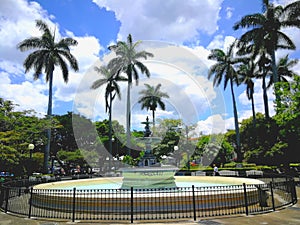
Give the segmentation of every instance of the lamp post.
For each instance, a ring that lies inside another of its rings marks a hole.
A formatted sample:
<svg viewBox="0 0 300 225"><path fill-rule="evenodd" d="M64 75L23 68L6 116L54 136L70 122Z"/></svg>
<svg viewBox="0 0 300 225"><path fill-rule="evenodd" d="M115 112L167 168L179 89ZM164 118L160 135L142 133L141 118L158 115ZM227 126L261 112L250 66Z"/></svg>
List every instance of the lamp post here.
<svg viewBox="0 0 300 225"><path fill-rule="evenodd" d="M51 156L51 173L54 174L54 164L55 156Z"/></svg>
<svg viewBox="0 0 300 225"><path fill-rule="evenodd" d="M179 164L178 166L177 156L177 153L176 153L179 149L179 147L178 146L174 146L175 160L176 165L178 168Z"/></svg>
<svg viewBox="0 0 300 225"><path fill-rule="evenodd" d="M32 159L32 151L34 148L35 147L34 144L32 144L32 143L28 145L28 148L30 152L30 159Z"/></svg>
<svg viewBox="0 0 300 225"><path fill-rule="evenodd" d="M30 155L29 153L30 159L30 163L28 171L28 175L30 175L32 170L32 152L35 146L33 145L35 144L30 143L28 146L29 151Z"/></svg>
<svg viewBox="0 0 300 225"><path fill-rule="evenodd" d="M107 171L105 172L110 172L110 167L109 169L110 165L110 158L108 155L106 158L107 165L105 166L107 166L105 170Z"/></svg>

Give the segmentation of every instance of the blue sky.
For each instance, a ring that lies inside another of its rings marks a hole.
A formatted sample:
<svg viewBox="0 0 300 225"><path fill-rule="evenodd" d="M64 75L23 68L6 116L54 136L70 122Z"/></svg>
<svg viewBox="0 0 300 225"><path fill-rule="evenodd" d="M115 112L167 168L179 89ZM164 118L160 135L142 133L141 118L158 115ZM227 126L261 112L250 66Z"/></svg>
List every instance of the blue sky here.
<svg viewBox="0 0 300 225"><path fill-rule="evenodd" d="M233 128L232 102L229 88L223 92L223 86L213 89L211 81L207 80L207 70L214 62L207 59L210 49L217 48L226 49L233 40L241 35L243 30L233 31L232 26L244 15L260 12L262 8L261 0L206 0L196 1L188 0L184 1L178 0L138 0L43 0L32 1L28 0L0 0L0 97L10 100L19 105L17 110L34 109L40 117L47 113L48 87L43 77L35 82L32 78L32 72L25 74L22 64L29 52L21 53L16 49L17 43L31 36L40 36L39 32L35 27L35 19L44 19L52 30L56 29L57 38L70 36L78 41L78 46L72 49L72 53L79 61L80 70L77 74L71 70L68 84L63 83L59 69L55 70L53 103L53 114L64 114L70 111L78 112L94 120L107 118L103 101L103 89L91 90L90 86L99 76L93 71L93 67L104 64L113 57L106 47L118 40L124 40L130 32L134 41L141 40L143 48L154 53L155 57L144 62L150 69L152 79L146 79L141 74L139 86L132 86L132 114L133 128L140 129L140 123L150 112L142 111L137 103L139 91L144 87L143 83L157 84L162 82L162 91L167 91L171 98L166 100L167 106L167 111L157 110L157 118L182 118L186 124L198 123L197 132L201 133L221 132L229 128ZM251 116L251 104L246 97L245 86L235 88L240 121ZM122 101L116 101L114 106L113 117L124 123L125 113L126 85L122 85ZM258 80L255 86L256 112L263 112L263 106L261 84ZM300 43L298 30L285 30L299 49ZM299 51L290 52L284 51L279 51L276 57L281 57L288 53L295 58L299 58ZM269 93L269 104L271 109L274 114L272 89ZM275 4L285 4L292 1L288 0L276 0ZM296 65L295 71L300 71L300 66Z"/></svg>

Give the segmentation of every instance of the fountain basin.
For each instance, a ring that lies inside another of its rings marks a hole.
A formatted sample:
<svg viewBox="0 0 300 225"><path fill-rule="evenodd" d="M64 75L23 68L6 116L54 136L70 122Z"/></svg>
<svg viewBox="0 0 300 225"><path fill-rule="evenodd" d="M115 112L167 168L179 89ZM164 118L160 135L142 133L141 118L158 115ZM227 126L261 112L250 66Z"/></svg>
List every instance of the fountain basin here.
<svg viewBox="0 0 300 225"><path fill-rule="evenodd" d="M256 186L264 183L258 180L245 178L215 177L204 177L175 177L175 182L178 187L173 188L151 189L135 189L132 191L124 189L92 189L84 188L90 185L99 185L115 183L121 184L123 178L104 178L66 181L36 185L33 190L31 202L33 206L50 210L54 210L71 211L75 209L78 212L127 214L132 210L136 212L141 211L146 211L149 213L163 213L171 211L178 211L183 210L191 213L194 202L198 209L205 210L228 208L239 208L244 205L245 192L242 185L244 182L247 186L247 196L249 205L259 203L259 191ZM181 183L184 183L184 187L180 187ZM191 189L194 184L195 188ZM206 184L203 187L202 183Z"/></svg>

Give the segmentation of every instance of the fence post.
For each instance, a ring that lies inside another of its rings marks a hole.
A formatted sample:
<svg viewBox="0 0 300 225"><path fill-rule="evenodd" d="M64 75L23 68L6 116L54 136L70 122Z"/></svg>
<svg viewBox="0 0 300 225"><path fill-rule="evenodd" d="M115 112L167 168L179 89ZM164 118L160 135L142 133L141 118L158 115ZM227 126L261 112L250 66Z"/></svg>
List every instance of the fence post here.
<svg viewBox="0 0 300 225"><path fill-rule="evenodd" d="M9 192L10 190L7 186L5 193L5 212L6 214L8 210L9 198Z"/></svg>
<svg viewBox="0 0 300 225"><path fill-rule="evenodd" d="M0 181L0 207L1 209L3 204L4 198L4 190L5 190L3 186L2 188L2 184Z"/></svg>
<svg viewBox="0 0 300 225"><path fill-rule="evenodd" d="M296 188L295 181L293 178L290 183L291 187L291 191L292 203L295 204L297 203L297 197Z"/></svg>
<svg viewBox="0 0 300 225"><path fill-rule="evenodd" d="M73 202L72 217L72 222L75 222L75 218L76 204L76 188L73 188Z"/></svg>
<svg viewBox="0 0 300 225"><path fill-rule="evenodd" d="M273 211L275 211L275 203L274 199L273 186L273 182L270 182L270 190L271 194L272 206Z"/></svg>
<svg viewBox="0 0 300 225"><path fill-rule="evenodd" d="M29 207L28 218L31 218L32 207L32 203L33 191L33 187L31 187L30 192Z"/></svg>
<svg viewBox="0 0 300 225"><path fill-rule="evenodd" d="M131 223L133 223L133 187L131 187Z"/></svg>
<svg viewBox="0 0 300 225"><path fill-rule="evenodd" d="M192 185L192 190L193 204L193 209L194 221L196 221L196 209L195 194L194 185Z"/></svg>
<svg viewBox="0 0 300 225"><path fill-rule="evenodd" d="M246 185L247 184L243 183L244 193L244 199L245 205L246 215L248 216L249 215L248 206L247 191Z"/></svg>

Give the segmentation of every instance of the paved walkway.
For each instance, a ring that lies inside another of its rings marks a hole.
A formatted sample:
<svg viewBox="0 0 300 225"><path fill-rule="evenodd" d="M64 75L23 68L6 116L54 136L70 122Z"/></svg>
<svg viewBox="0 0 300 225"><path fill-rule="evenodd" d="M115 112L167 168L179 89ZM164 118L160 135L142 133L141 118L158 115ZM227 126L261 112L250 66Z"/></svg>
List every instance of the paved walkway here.
<svg viewBox="0 0 300 225"><path fill-rule="evenodd" d="M193 224L202 225L245 225L249 224L254 225L300 225L300 187L297 187L298 204L273 212L262 214L246 216L247 215L241 215L224 217L204 218L196 221L188 220L169 221L147 222L141 221L143 222L136 221L132 224L158 225L195 225ZM89 223L79 221L74 223L70 222L62 221L46 220L28 219L23 217L4 213L0 210L0 225L65 225L69 224L88 225L93 225L104 224L115 225L130 224L130 222L125 223L115 222L107 222L97 221Z"/></svg>

